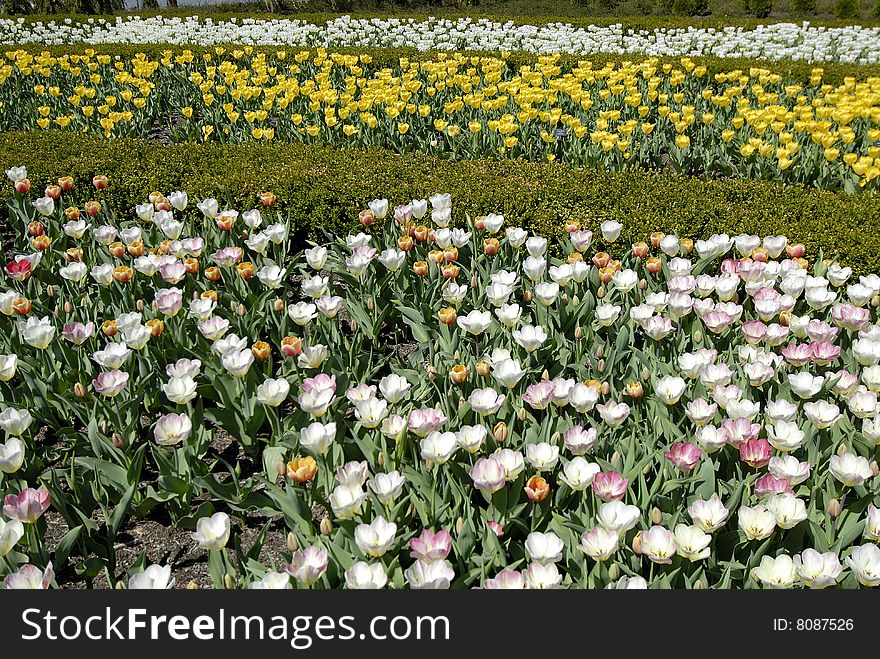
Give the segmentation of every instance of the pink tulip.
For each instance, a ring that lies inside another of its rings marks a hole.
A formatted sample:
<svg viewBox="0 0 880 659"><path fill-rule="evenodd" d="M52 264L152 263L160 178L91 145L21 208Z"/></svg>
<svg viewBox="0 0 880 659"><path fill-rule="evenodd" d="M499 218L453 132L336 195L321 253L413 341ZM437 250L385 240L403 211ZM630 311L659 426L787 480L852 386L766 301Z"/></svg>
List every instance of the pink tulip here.
<svg viewBox="0 0 880 659"><path fill-rule="evenodd" d="M769 473L756 480L754 484L754 495L760 498L768 495L784 493L795 494L786 479L779 478Z"/></svg>
<svg viewBox="0 0 880 659"><path fill-rule="evenodd" d="M837 303L832 308L832 318L838 326L853 331L857 331L861 329L870 322L870 311L864 308L856 307L853 305L845 303Z"/></svg>
<svg viewBox="0 0 880 659"><path fill-rule="evenodd" d="M541 381L543 382L529 385L526 391L522 396L523 401L529 405L532 409L539 410L546 409L553 400L553 396L555 389L554 383L548 381Z"/></svg>
<svg viewBox="0 0 880 659"><path fill-rule="evenodd" d="M782 355L789 364L798 367L805 365L813 359L813 350L809 344L790 344L781 350Z"/></svg>
<svg viewBox="0 0 880 659"><path fill-rule="evenodd" d="M726 434L728 438L728 443L735 447L739 447L743 442L757 437L761 429L761 425L757 423L753 423L743 418L737 419L725 419L722 425L722 429Z"/></svg>
<svg viewBox="0 0 880 659"><path fill-rule="evenodd" d="M94 322L90 322L86 324L78 322L63 324L62 334L63 338L76 345L80 345L93 335L95 328Z"/></svg>
<svg viewBox="0 0 880 659"><path fill-rule="evenodd" d="M702 456L702 452L695 444L688 442L676 442L664 455L676 467L684 471L691 471L697 464Z"/></svg>
<svg viewBox="0 0 880 659"><path fill-rule="evenodd" d="M816 343L810 344L814 362L819 365L826 366L832 362L837 361L841 353L841 347L827 342Z"/></svg>
<svg viewBox="0 0 880 659"><path fill-rule="evenodd" d="M752 438L747 440L740 444L739 448L740 452L740 459L753 467L758 468L766 466L769 462L771 455L772 448L769 442L765 439L756 439Z"/></svg>
<svg viewBox="0 0 880 659"><path fill-rule="evenodd" d="M504 536L505 532L502 524L496 521L488 521L487 524L488 528L499 538Z"/></svg>
<svg viewBox="0 0 880 659"><path fill-rule="evenodd" d="M117 395L126 388L129 380L129 373L117 369L111 371L100 373L92 383L95 392L111 398Z"/></svg>
<svg viewBox="0 0 880 659"><path fill-rule="evenodd" d="M746 340L749 343L756 344L765 339L767 335L767 325L758 320L744 322L742 325L742 330Z"/></svg>
<svg viewBox="0 0 880 659"><path fill-rule="evenodd" d="M48 589L55 576L51 561L46 567L44 571L35 566L30 564L22 566L17 572L7 575L4 580L4 584L5 588L10 590L17 589Z"/></svg>
<svg viewBox="0 0 880 659"><path fill-rule="evenodd" d="M227 247L216 251L211 258L219 265L224 266L231 266L242 260L242 250L238 247Z"/></svg>
<svg viewBox="0 0 880 659"><path fill-rule="evenodd" d="M328 391L335 393L336 387L336 375L319 374L313 377L304 379L301 385L301 390L306 392L314 390L315 392Z"/></svg>
<svg viewBox="0 0 880 659"><path fill-rule="evenodd" d="M452 539L451 535L448 531L444 530L435 533L425 528L419 537L410 539L409 547L411 551L410 556L415 559L423 560L428 562L446 559L452 547Z"/></svg>
<svg viewBox="0 0 880 659"><path fill-rule="evenodd" d="M448 419L442 411L436 408L424 408L411 411L408 420L408 426L409 430L419 437L425 437L447 421Z"/></svg>
<svg viewBox="0 0 880 659"><path fill-rule="evenodd" d="M628 480L622 477L622 475L616 472L601 472L594 476L591 486L594 492L599 499L605 502L620 500L625 496L628 486Z"/></svg>
<svg viewBox="0 0 880 659"><path fill-rule="evenodd" d="M10 494L5 497L3 511L8 518L17 520L23 523L35 523L45 512L51 503L51 498L47 489L42 486L38 489L28 488L16 494Z"/></svg>

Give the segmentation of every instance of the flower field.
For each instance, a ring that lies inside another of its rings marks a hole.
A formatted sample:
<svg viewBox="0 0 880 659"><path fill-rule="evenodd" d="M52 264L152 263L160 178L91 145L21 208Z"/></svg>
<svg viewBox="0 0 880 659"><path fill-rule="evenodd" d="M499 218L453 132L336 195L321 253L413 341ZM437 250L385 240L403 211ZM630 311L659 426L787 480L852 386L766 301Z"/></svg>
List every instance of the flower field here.
<svg viewBox="0 0 880 659"><path fill-rule="evenodd" d="M198 17L124 17L110 20L27 22L23 19L0 19L0 43L12 45L31 44L144 44L211 45L226 44L301 47L391 47L412 46L422 50L524 51L541 54L564 53L579 55L602 53L662 56L683 56L756 57L769 60L785 59L820 62L880 63L880 28L858 26L834 27L812 26L808 24L774 23L747 30L742 27L626 29L621 25L577 27L569 23L534 25L478 19L354 19L344 15L321 24L295 19L259 19L203 20Z"/></svg>
<svg viewBox="0 0 880 659"><path fill-rule="evenodd" d="M414 151L451 158L505 158L559 161L615 171L636 167L695 175L762 179L850 192L880 186L880 78L847 79L840 85L825 84L821 67L813 70L810 80L796 83L768 69L730 70L713 74L687 57L674 65L653 59L595 66L589 60L562 66L557 55L539 57L534 64L511 68L503 57L471 57L460 53L442 54L420 62L402 59L395 68L375 67L371 56L334 53L322 49L266 54L247 47L230 50L220 47L199 57L190 50L166 51L160 59L137 53L128 60L94 51L81 55L33 54L23 50L7 51L0 75L0 127L9 130L66 130L106 137L160 135L167 141L289 141L350 147L381 147L400 152Z"/></svg>
<svg viewBox="0 0 880 659"><path fill-rule="evenodd" d="M215 587L462 588L635 588L870 587L880 584L880 516L876 504L880 335L876 322L880 279L820 258L807 262L802 245L783 236L715 235L696 240L644 230L644 241L623 243L621 222L567 223L559 250L498 214L472 215L444 193L413 200L364 200L358 232L291 249L290 223L268 190L248 208L229 209L215 199L190 199L184 191L154 192L133 210L110 205L113 182L98 174L88 189L68 179L38 183L20 166L7 171L15 236L0 299L2 471L2 568L8 588L46 588L69 560L80 574L141 589L175 585L171 567L141 560L120 574L112 547L129 518L160 513L193 532L191 542L206 551ZM254 511L282 520L288 534L285 561L268 565L257 559L268 525L250 547L241 545L235 521ZM51 548L44 537L47 511L60 514L69 530ZM215 439L224 433L241 449L233 459L216 454Z"/></svg>

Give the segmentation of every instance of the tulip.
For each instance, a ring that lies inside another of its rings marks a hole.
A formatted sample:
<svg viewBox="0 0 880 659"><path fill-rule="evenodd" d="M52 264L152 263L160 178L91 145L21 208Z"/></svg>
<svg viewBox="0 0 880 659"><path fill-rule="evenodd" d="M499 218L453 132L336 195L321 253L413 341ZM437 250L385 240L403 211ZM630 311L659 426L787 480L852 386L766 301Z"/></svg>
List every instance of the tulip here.
<svg viewBox="0 0 880 659"><path fill-rule="evenodd" d="M767 555L763 556L758 567L754 568L751 573L752 578L760 582L767 588L782 589L792 588L798 576L796 563L790 556L783 554L776 558Z"/></svg>
<svg viewBox="0 0 880 659"><path fill-rule="evenodd" d="M606 560L617 551L619 542L620 535L615 531L611 531L601 527L596 527L582 534L580 547L583 552L595 560L600 562Z"/></svg>
<svg viewBox="0 0 880 659"><path fill-rule="evenodd" d="M829 464L829 470L835 478L845 485L852 487L863 485L867 479L873 478L874 474L867 459L863 457L847 452L842 455L835 455L831 457Z"/></svg>
<svg viewBox="0 0 880 659"><path fill-rule="evenodd" d="M310 455L302 458L297 458L287 463L286 468L286 476L291 480L298 484L303 484L313 479L317 472L317 463Z"/></svg>
<svg viewBox="0 0 880 659"><path fill-rule="evenodd" d="M192 423L188 416L184 413L178 414L171 413L163 416L157 421L154 430L154 438L157 444L165 446L172 446L188 439L192 429Z"/></svg>
<svg viewBox="0 0 880 659"><path fill-rule="evenodd" d="M47 489L43 485L39 489L27 488L16 494L10 494L5 497L3 511L5 515L11 519L17 520L23 523L31 524L36 522L48 508L51 503L51 498Z"/></svg>
<svg viewBox="0 0 880 659"><path fill-rule="evenodd" d="M9 590L20 589L32 589L36 590L40 589L44 590L48 589L55 576L51 562L46 566L45 570L41 570L35 566L28 564L21 567L17 572L7 575L4 580L4 587Z"/></svg>
<svg viewBox="0 0 880 659"><path fill-rule="evenodd" d="M545 479L539 475L535 475L530 478L525 485L524 490L530 500L534 502L540 502L546 499L550 493L550 489L549 485Z"/></svg>
<svg viewBox="0 0 880 659"><path fill-rule="evenodd" d="M667 564L671 563L672 557L677 551L675 537L673 533L661 526L655 525L645 532L641 534L641 547L642 553L648 557L652 562L663 564Z"/></svg>
<svg viewBox="0 0 880 659"><path fill-rule="evenodd" d="M328 566L328 553L326 549L316 546L312 546L302 550L298 550L293 553L291 564L287 566L287 572L299 581L306 585L310 586L316 583L323 575L326 571Z"/></svg>
<svg viewBox="0 0 880 659"><path fill-rule="evenodd" d="M697 526L688 526L684 524L679 524L675 526L674 535L677 554L692 562L705 559L709 557L711 550L709 546L711 542L711 536L706 533Z"/></svg>
<svg viewBox="0 0 880 659"><path fill-rule="evenodd" d="M832 552L820 553L813 549L809 548L793 558L798 577L808 587L814 589L823 589L836 584L843 568L836 553Z"/></svg>
<svg viewBox="0 0 880 659"><path fill-rule="evenodd" d="M738 516L739 526L748 540L763 540L771 535L776 526L776 519L772 512L764 505L758 505L753 507L741 506L738 511Z"/></svg>
<svg viewBox="0 0 880 659"><path fill-rule="evenodd" d="M600 472L601 468L597 464L589 462L581 456L576 456L563 466L563 472L559 479L576 491L584 491L590 486L596 474Z"/></svg>
<svg viewBox="0 0 880 659"><path fill-rule="evenodd" d="M161 566L156 563L145 568L143 571L131 576L128 582L128 589L132 590L143 589L150 589L163 590L173 588L175 580L172 576L171 566Z"/></svg>
<svg viewBox="0 0 880 659"><path fill-rule="evenodd" d="M430 562L419 559L403 573L411 589L448 589L455 575L448 561L442 560L430 561Z"/></svg>
<svg viewBox="0 0 880 659"><path fill-rule="evenodd" d="M16 409L8 406L0 415L0 429L4 430L7 434L14 436L21 436L30 426L34 419L29 411Z"/></svg>
<svg viewBox="0 0 880 659"><path fill-rule="evenodd" d="M351 485L339 485L330 494L329 501L334 514L341 519L349 519L358 513L363 502L366 498L366 493L362 490L360 485L355 486Z"/></svg>
<svg viewBox="0 0 880 659"><path fill-rule="evenodd" d="M265 574L260 580L251 582L248 587L250 589L263 589L267 590L282 589L292 589L289 574L270 571Z"/></svg>
<svg viewBox="0 0 880 659"><path fill-rule="evenodd" d="M498 460L492 457L487 458L479 458L469 472L470 477L474 482L475 487L488 496L501 489L505 484L507 480L507 472L503 464Z"/></svg>
<svg viewBox="0 0 880 659"><path fill-rule="evenodd" d="M625 495L629 484L628 480L622 477L619 473L611 471L612 472L601 472L595 475L591 484L594 492L599 499L605 502L613 501L622 499Z"/></svg>
<svg viewBox="0 0 880 659"><path fill-rule="evenodd" d="M668 450L663 455L676 467L684 471L692 471L698 463L702 455L700 449L694 444L687 442L677 442Z"/></svg>
<svg viewBox="0 0 880 659"><path fill-rule="evenodd" d="M388 522L383 516L379 516L369 524L360 524L355 529L354 535L356 544L361 551L368 556L376 558L383 556L394 542L397 529L397 525L392 522Z"/></svg>
<svg viewBox="0 0 880 659"><path fill-rule="evenodd" d="M231 526L229 516L225 513L219 512L209 517L205 517L198 519L196 531L190 535L200 548L208 550L220 550L225 547L229 539Z"/></svg>
<svg viewBox="0 0 880 659"><path fill-rule="evenodd" d="M387 585L388 577L382 564L377 562L372 564L367 563L363 561L358 561L345 571L345 580L346 588L354 590L357 589L382 589Z"/></svg>
<svg viewBox="0 0 880 659"><path fill-rule="evenodd" d="M384 505L392 505L401 492L406 479L397 471L394 470L390 472L378 474L371 480L367 484L368 487Z"/></svg>
<svg viewBox="0 0 880 659"><path fill-rule="evenodd" d="M505 568L497 574L494 578L486 579L483 584L483 589L525 589L525 578L522 573L513 570L509 568Z"/></svg>
<svg viewBox="0 0 880 659"><path fill-rule="evenodd" d="M22 521L17 519L13 519L7 522L0 517L0 558L8 555L19 541L23 538L25 531Z"/></svg>

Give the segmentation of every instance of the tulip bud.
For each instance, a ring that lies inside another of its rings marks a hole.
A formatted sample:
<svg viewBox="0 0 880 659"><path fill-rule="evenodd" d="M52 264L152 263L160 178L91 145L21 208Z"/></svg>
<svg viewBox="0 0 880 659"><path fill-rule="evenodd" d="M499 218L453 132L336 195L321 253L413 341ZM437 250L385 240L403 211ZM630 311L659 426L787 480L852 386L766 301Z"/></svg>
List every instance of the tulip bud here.
<svg viewBox="0 0 880 659"><path fill-rule="evenodd" d="M527 413L524 407L520 407L517 412L517 417L520 421L524 421L527 417Z"/></svg>
<svg viewBox="0 0 880 659"><path fill-rule="evenodd" d="M791 317L792 316L791 311L787 310L782 310L779 315L779 322L781 326L788 327L790 323Z"/></svg>
<svg viewBox="0 0 880 659"><path fill-rule="evenodd" d="M440 322L446 325L451 325L455 324L457 317L456 310L452 307L447 307L439 309L438 316Z"/></svg>
<svg viewBox="0 0 880 659"><path fill-rule="evenodd" d="M77 381L74 386L74 393L77 398L86 398L87 392L83 384Z"/></svg>
<svg viewBox="0 0 880 659"><path fill-rule="evenodd" d="M278 460L276 463L276 472L279 477L284 477L287 473L287 467L286 463L282 460Z"/></svg>
<svg viewBox="0 0 880 659"><path fill-rule="evenodd" d="M542 373L541 376L541 381L548 381L550 378L548 370L545 368Z"/></svg>
<svg viewBox="0 0 880 659"><path fill-rule="evenodd" d="M694 331L693 335L693 339L695 343L700 343L702 342L703 334L701 330L698 329Z"/></svg>
<svg viewBox="0 0 880 659"><path fill-rule="evenodd" d="M846 454L848 452L848 448L845 444L841 443L838 447L836 452L838 456L842 456Z"/></svg>
<svg viewBox="0 0 880 659"><path fill-rule="evenodd" d="M353 333L357 332L358 326L357 321L353 318L349 320L350 331Z"/></svg>
<svg viewBox="0 0 880 659"><path fill-rule="evenodd" d="M297 537L292 531L287 534L287 546L289 551L293 552L297 551L299 547L299 543Z"/></svg>
<svg viewBox="0 0 880 659"><path fill-rule="evenodd" d="M428 374L427 376L429 381L435 381L436 379L436 368L432 365L428 365L426 369Z"/></svg>
<svg viewBox="0 0 880 659"><path fill-rule="evenodd" d="M161 336L164 331L165 326L164 322L160 319L151 319L145 323L145 326L150 329L151 335L152 337L156 337Z"/></svg>
<svg viewBox="0 0 880 659"><path fill-rule="evenodd" d="M622 458L619 452L615 451L612 455L610 461L613 466L618 469L620 468Z"/></svg>
<svg viewBox="0 0 880 659"><path fill-rule="evenodd" d="M600 391L601 395L606 396L608 396L610 392L610 386L608 382L604 382L601 384Z"/></svg>
<svg viewBox="0 0 880 659"><path fill-rule="evenodd" d="M239 303L239 304L236 311L237 315L242 316L246 315L247 311L246 307L243 303Z"/></svg>
<svg viewBox="0 0 880 659"><path fill-rule="evenodd" d="M378 453L377 462L380 467L384 467L385 465L386 460L385 459L385 455L384 451L382 451Z"/></svg>
<svg viewBox="0 0 880 659"><path fill-rule="evenodd" d="M124 441L122 435L117 432L114 432L111 437L112 443L115 448L120 449L124 447Z"/></svg>
<svg viewBox="0 0 880 659"><path fill-rule="evenodd" d="M570 301L570 299L567 293L564 293L561 297L561 301L564 306L568 305Z"/></svg>
<svg viewBox="0 0 880 659"><path fill-rule="evenodd" d="M832 519L836 519L842 513L842 508L839 500L835 498L829 501L826 507L826 511Z"/></svg>
<svg viewBox="0 0 880 659"><path fill-rule="evenodd" d="M226 589L230 590L234 590L234 581L231 575L228 573L224 575L224 585Z"/></svg>
<svg viewBox="0 0 880 659"><path fill-rule="evenodd" d="M698 580L693 584L692 588L695 590L701 590L705 588L705 586L702 580Z"/></svg>
<svg viewBox="0 0 880 659"><path fill-rule="evenodd" d="M455 384L462 384L467 381L468 377L468 370L465 366L460 364L456 364L450 371L450 377L451 381Z"/></svg>
<svg viewBox="0 0 880 659"><path fill-rule="evenodd" d="M647 475L650 473L651 469L651 465L652 464L648 463L643 467L642 471L643 475Z"/></svg>
<svg viewBox="0 0 880 659"><path fill-rule="evenodd" d="M640 530L633 539L632 544L632 548L633 552L637 555L642 555L641 544L641 539L642 533Z"/></svg>
<svg viewBox="0 0 880 659"><path fill-rule="evenodd" d="M195 590L200 588L198 584L194 581L190 581L185 588L191 590Z"/></svg>
<svg viewBox="0 0 880 659"><path fill-rule="evenodd" d="M329 517L322 518L319 527L320 531L323 535L328 536L332 533L333 529L333 525Z"/></svg>
<svg viewBox="0 0 880 659"><path fill-rule="evenodd" d="M577 325L574 332L574 336L575 340L578 340L582 339L583 335L583 331L580 325Z"/></svg>
<svg viewBox="0 0 880 659"><path fill-rule="evenodd" d="M620 568L616 563L611 565L608 569L608 576L610 580L615 581L619 578L620 574Z"/></svg>
<svg viewBox="0 0 880 659"><path fill-rule="evenodd" d="M523 301L530 304L533 298L533 294L531 290L526 290L523 294Z"/></svg>
<svg viewBox="0 0 880 659"><path fill-rule="evenodd" d="M504 422L499 422L494 426L493 431L493 437L499 444L504 442L507 437L507 424Z"/></svg>
<svg viewBox="0 0 880 659"><path fill-rule="evenodd" d="M596 296L599 300L604 298L606 294L606 290L604 285L600 285L599 290L598 288Z"/></svg>
<svg viewBox="0 0 880 659"><path fill-rule="evenodd" d="M662 522L662 512L656 506L651 509L650 516L651 520L654 525L660 525Z"/></svg>
<svg viewBox="0 0 880 659"><path fill-rule="evenodd" d="M99 423L99 429L101 433L106 435L108 431L109 427L107 421L102 419Z"/></svg>
<svg viewBox="0 0 880 659"><path fill-rule="evenodd" d="M600 359L597 365L597 369L599 373L604 373L605 367L605 361L604 359Z"/></svg>
<svg viewBox="0 0 880 659"><path fill-rule="evenodd" d="M694 240L687 238L682 238L679 242L681 247L685 250L685 252L689 254L693 252L694 246Z"/></svg>
<svg viewBox="0 0 880 659"><path fill-rule="evenodd" d="M56 291L53 285L49 284L46 288L46 295L51 298L55 296L56 292Z"/></svg>
<svg viewBox="0 0 880 659"><path fill-rule="evenodd" d="M874 295L871 299L871 305L873 308L877 308L880 304L880 295Z"/></svg>
<svg viewBox="0 0 880 659"><path fill-rule="evenodd" d="M490 364L485 360L481 360L477 363L476 368L477 372L480 377L487 377L490 372Z"/></svg>
<svg viewBox="0 0 880 659"><path fill-rule="evenodd" d="M599 345L595 350L595 354L597 358L602 359L604 358L605 354L605 350L603 345Z"/></svg>
<svg viewBox="0 0 880 659"><path fill-rule="evenodd" d="M662 269L662 260L657 257L651 257L646 260L646 268L649 273L654 274L659 273Z"/></svg>
<svg viewBox="0 0 880 659"><path fill-rule="evenodd" d="M641 372L641 378L644 380L649 380L651 376L651 372L647 367L643 367L643 368Z"/></svg>
<svg viewBox="0 0 880 659"><path fill-rule="evenodd" d="M876 460L875 460L870 463L870 467L873 475L875 478L879 473L880 475L880 466L878 466L878 464Z"/></svg>
<svg viewBox="0 0 880 659"><path fill-rule="evenodd" d="M284 312L285 308L285 301L280 298L276 298L273 303L273 310L277 313Z"/></svg>
<svg viewBox="0 0 880 659"><path fill-rule="evenodd" d="M137 311L142 313L144 311L145 307L145 301L142 299L138 299L135 306Z"/></svg>
<svg viewBox="0 0 880 659"><path fill-rule="evenodd" d="M550 493L550 486L544 478L538 475L535 475L530 478L525 485L524 490L530 500L537 503L546 499Z"/></svg>
<svg viewBox="0 0 880 659"><path fill-rule="evenodd" d="M263 361L269 358L271 351L271 345L264 341L256 341L253 345L251 349L254 356L257 360Z"/></svg>
<svg viewBox="0 0 880 659"><path fill-rule="evenodd" d="M645 290L647 287L647 283L646 279L643 278L639 280L638 284L638 288L641 290Z"/></svg>
<svg viewBox="0 0 880 659"><path fill-rule="evenodd" d="M456 521L455 530L457 535L461 534L464 525L464 521L462 517L458 517Z"/></svg>
<svg viewBox="0 0 880 659"><path fill-rule="evenodd" d="M368 309L368 310L372 311L375 307L375 305L374 300L372 296L368 296L366 301L366 305Z"/></svg>

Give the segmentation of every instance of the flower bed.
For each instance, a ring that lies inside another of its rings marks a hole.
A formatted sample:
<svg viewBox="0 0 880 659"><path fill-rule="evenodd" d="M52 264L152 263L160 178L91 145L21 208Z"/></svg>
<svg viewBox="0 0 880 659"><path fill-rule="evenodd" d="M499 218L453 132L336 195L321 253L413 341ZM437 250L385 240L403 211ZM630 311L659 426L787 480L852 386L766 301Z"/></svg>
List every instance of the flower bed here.
<svg viewBox="0 0 880 659"><path fill-rule="evenodd" d="M443 193L395 205L379 198L357 215L363 230L294 252L288 222L268 190L240 213L210 198L196 202L180 191L151 194L127 221L108 202L112 183L97 175L89 189L65 177L36 197L24 168L11 168L11 213L19 233L0 296L2 409L3 567L7 587L48 587L56 568L72 558L84 574L106 573L134 588L171 586L172 567L138 564L130 574L117 574L112 547L125 519L160 512L193 531L218 587L636 587L877 586L880 581L877 445L880 378L879 276L855 277L845 265L804 260L804 247L782 236L716 235L698 242L656 232L631 245L621 242L622 224L609 219L594 227L569 221L555 257L546 242L493 213L470 217ZM254 510L283 517L289 532L286 564L264 565L234 539L230 519ZM51 506L70 529L48 555L44 514ZM212 452L213 435L228 432L242 451L233 465Z"/></svg>
<svg viewBox="0 0 880 659"><path fill-rule="evenodd" d="M560 22L538 25L503 23L485 19L353 19L345 15L320 24L294 19L201 19L196 16L143 18L131 16L114 20L92 19L86 22L60 21L32 22L21 19L0 19L0 43L9 44L108 44L117 43L197 45L227 44L308 47L391 47L412 46L422 50L444 50L525 51L544 54L560 52L581 55L599 53L668 56L758 57L770 60L788 59L815 62L880 63L880 28L859 26L829 27L787 23L760 25L752 30L741 27L626 29L620 24L582 27Z"/></svg>
<svg viewBox="0 0 880 659"><path fill-rule="evenodd" d="M677 67L654 60L595 68L588 62L562 67L554 55L514 70L503 59L453 54L419 62L402 61L393 69L371 69L372 57L315 51L266 54L218 48L212 56L168 51L158 60L139 53L126 62L100 53L57 57L18 50L6 54L8 65L2 70L0 126L6 129L61 129L113 137L154 135L168 141L289 141L347 146L380 146L400 152L415 151L456 159L487 157L552 160L616 170L638 167L712 176L756 178L850 191L880 186L880 78L850 79L837 86L823 84L821 68L814 70L808 84L795 84L767 69L731 70L710 75L707 68L684 57Z"/></svg>

